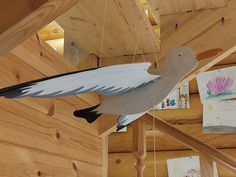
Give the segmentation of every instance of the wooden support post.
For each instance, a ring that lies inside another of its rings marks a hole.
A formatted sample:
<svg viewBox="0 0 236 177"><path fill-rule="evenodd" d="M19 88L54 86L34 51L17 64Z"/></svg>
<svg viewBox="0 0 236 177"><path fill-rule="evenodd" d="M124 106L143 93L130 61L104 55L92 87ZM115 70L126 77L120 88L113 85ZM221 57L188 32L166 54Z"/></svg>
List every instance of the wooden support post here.
<svg viewBox="0 0 236 177"><path fill-rule="evenodd" d="M145 165L143 161L146 156L146 135L144 121L142 120L138 120L133 123L133 154L134 156L137 160L135 167L137 172L137 177L143 177L143 172L145 168Z"/></svg>
<svg viewBox="0 0 236 177"><path fill-rule="evenodd" d="M102 177L108 177L108 136L102 138L103 146L103 159L102 166L103 164L102 171Z"/></svg>
<svg viewBox="0 0 236 177"><path fill-rule="evenodd" d="M201 177L214 177L213 161L211 157L210 158L207 154L203 153L200 153L200 165Z"/></svg>

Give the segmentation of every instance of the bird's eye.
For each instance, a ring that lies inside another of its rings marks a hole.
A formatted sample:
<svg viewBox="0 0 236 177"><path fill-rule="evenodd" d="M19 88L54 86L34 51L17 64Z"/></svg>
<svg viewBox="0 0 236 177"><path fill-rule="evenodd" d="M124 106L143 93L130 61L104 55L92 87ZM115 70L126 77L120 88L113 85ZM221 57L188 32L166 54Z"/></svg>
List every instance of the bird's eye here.
<svg viewBox="0 0 236 177"><path fill-rule="evenodd" d="M181 55L182 54L177 55L180 57Z"/></svg>

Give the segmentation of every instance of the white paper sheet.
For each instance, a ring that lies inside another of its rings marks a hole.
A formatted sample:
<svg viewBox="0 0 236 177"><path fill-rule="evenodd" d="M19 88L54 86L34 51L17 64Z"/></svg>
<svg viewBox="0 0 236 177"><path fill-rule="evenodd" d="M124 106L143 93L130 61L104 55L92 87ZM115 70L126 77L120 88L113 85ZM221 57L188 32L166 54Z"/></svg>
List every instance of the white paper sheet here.
<svg viewBox="0 0 236 177"><path fill-rule="evenodd" d="M199 156L193 156L189 157L186 157L173 159L169 159L167 160L168 174L169 177L200 177L200 165ZM215 162L214 164L214 177L218 177L218 174Z"/></svg>
<svg viewBox="0 0 236 177"><path fill-rule="evenodd" d="M230 100L228 101L220 101L212 103L204 103L203 108L203 128L204 132L215 133L236 133L236 101L234 100Z"/></svg>

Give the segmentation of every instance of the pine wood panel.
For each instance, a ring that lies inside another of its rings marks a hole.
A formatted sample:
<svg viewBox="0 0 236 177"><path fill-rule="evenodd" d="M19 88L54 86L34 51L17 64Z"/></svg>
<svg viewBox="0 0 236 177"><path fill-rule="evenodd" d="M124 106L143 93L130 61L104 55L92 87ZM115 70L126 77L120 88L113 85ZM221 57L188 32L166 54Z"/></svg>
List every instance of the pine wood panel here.
<svg viewBox="0 0 236 177"><path fill-rule="evenodd" d="M35 35L34 36L30 38L20 45L11 51L11 52L21 58L23 61L31 66L36 70L40 72L46 76L49 76L67 72L75 71L79 70L76 67L62 56L52 49L49 45L42 41L37 39ZM81 94L76 97L78 97L84 101L88 103L88 105L94 105L98 104L99 100L98 96L95 94L90 93L88 94Z"/></svg>
<svg viewBox="0 0 236 177"><path fill-rule="evenodd" d="M86 177L101 177L101 166L97 165L93 165L85 162L74 160L76 159L71 159L50 154L39 151L32 150L19 147L12 145L6 144L1 142L0 145L0 176L5 177L32 177L43 176L72 177L79 177L77 176Z"/></svg>
<svg viewBox="0 0 236 177"><path fill-rule="evenodd" d="M111 56L109 57L128 55L132 55L133 53L150 53L159 51L159 42L143 9L139 1L137 0L130 1L122 0L111 1L101 0L80 0L80 2L61 17L57 19L57 22L63 27L65 31L79 46L90 54L95 54L98 56L100 56L101 43L103 35L104 14L105 12L106 3L107 1L107 15L105 21L104 36L104 40L103 56ZM135 52L135 48L138 41L140 41L137 47L137 51Z"/></svg>
<svg viewBox="0 0 236 177"><path fill-rule="evenodd" d="M85 121L80 119L80 120L76 119L72 114L76 107L88 107L88 103L85 102L77 97L67 97L69 98L49 99L41 99L29 98L17 99L17 101L27 105L42 112L58 119L73 126L80 127L84 130L92 134L97 135L98 133L97 127L97 123L93 124L89 124ZM41 73L22 61L22 59L15 55L10 53L0 57L1 63L0 62L1 74L1 81L0 86L3 87L27 81L44 77ZM49 71L52 70L49 65L48 67ZM34 58L37 59L40 61L40 58ZM41 65L40 68L44 68Z"/></svg>
<svg viewBox="0 0 236 177"><path fill-rule="evenodd" d="M0 176L70 176L95 176L97 177L102 175L102 139L98 137L98 123L89 124L84 120L78 119L73 117L72 113L77 107L82 108L87 107L94 103L97 99L96 95L92 94L87 94L80 97L75 96L55 99L44 99L26 98L9 100L9 99L0 98L0 168ZM23 82L65 72L76 70L72 65L57 54L48 46L44 42L35 40L35 38L30 38L9 53L0 56L0 88ZM1 145L4 143L12 147L6 148ZM30 154L30 152L36 152L39 154Z"/></svg>
<svg viewBox="0 0 236 177"><path fill-rule="evenodd" d="M55 22L57 21L53 21L47 25L39 31L36 33L39 35L40 39L45 40L43 41L58 39L64 38L64 31L62 27Z"/></svg>
<svg viewBox="0 0 236 177"><path fill-rule="evenodd" d="M132 153L110 153L109 156L109 177L122 177L124 176L135 177L135 173L134 166L135 160L133 157ZM189 151L185 150L187 151L161 151L156 153L157 163L157 172L156 172L158 177L168 177L167 170L166 160L169 159L173 158L184 157L194 155L199 155L193 151ZM144 172L144 177L153 177L154 173L153 152L148 152L145 160L146 168ZM236 175L235 173L221 166L218 166L218 170L219 174L220 177L235 177ZM236 150L234 149L226 149L222 151L235 158L236 158Z"/></svg>
<svg viewBox="0 0 236 177"><path fill-rule="evenodd" d="M154 7L158 8L161 15L165 15L169 14L178 13L189 12L196 11L204 9L215 8L223 7L227 5L226 0L183 0L179 1L167 0L149 0L150 5L157 5Z"/></svg>
<svg viewBox="0 0 236 177"><path fill-rule="evenodd" d="M30 0L19 0L15 1L12 0L8 1L2 1L1 4L2 9L6 9L1 12L1 28L2 28L0 36L0 54L9 51L15 47L30 36L35 33L41 28L49 23L57 17L73 6L78 0L42 0L38 1Z"/></svg>
<svg viewBox="0 0 236 177"><path fill-rule="evenodd" d="M1 122L0 135L0 141L1 141L21 146L48 152L62 156L73 158L87 162L95 164L101 164L101 152L102 146L101 139L69 125L57 120L29 107L11 100L1 99L0 102L0 111L1 115L0 118Z"/></svg>

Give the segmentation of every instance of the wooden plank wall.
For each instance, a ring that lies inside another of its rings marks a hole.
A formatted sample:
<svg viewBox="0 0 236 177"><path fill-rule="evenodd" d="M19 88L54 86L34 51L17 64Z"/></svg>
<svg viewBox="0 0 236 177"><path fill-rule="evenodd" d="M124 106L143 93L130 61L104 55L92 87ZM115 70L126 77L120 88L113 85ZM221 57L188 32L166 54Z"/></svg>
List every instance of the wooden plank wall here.
<svg viewBox="0 0 236 177"><path fill-rule="evenodd" d="M83 120L79 120L73 117L72 114L76 107L86 107L98 101L95 95L89 94L85 95L54 99L35 99L29 98L8 100L0 97L0 176L15 177L55 176L60 177L102 177L102 145L103 147L102 139L98 137L98 127L97 123L89 125ZM36 37L32 37L8 53L0 56L0 87L3 87L26 81L60 73L75 70L76 69L42 41L37 41Z"/></svg>

